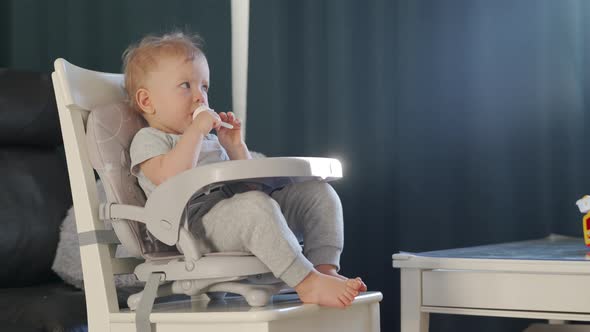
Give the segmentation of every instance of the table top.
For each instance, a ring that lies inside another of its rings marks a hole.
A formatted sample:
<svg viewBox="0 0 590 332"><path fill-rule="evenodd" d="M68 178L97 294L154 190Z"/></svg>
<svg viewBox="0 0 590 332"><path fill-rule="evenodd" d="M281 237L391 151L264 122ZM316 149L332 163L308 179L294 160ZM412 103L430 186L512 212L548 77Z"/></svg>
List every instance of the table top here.
<svg viewBox="0 0 590 332"><path fill-rule="evenodd" d="M487 259L511 259L534 260L557 260L580 261L590 260L590 248L585 246L583 239L556 235L553 235L546 238L534 240L507 243L487 245L472 247L415 253L415 255L430 257L476 258Z"/></svg>
<svg viewBox="0 0 590 332"><path fill-rule="evenodd" d="M482 269L510 269L514 268L521 269L538 269L543 266L552 271L556 264L573 268L590 274L590 248L585 246L583 239L556 235L551 235L546 238L534 240L453 249L415 253L403 252L393 255L394 267L437 268Z"/></svg>

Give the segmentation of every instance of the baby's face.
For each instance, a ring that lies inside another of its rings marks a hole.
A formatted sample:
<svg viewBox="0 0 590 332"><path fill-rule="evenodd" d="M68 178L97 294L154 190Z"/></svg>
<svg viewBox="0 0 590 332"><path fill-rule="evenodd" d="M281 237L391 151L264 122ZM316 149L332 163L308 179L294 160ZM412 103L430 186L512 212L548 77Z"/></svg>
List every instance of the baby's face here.
<svg viewBox="0 0 590 332"><path fill-rule="evenodd" d="M146 84L155 113L149 120L151 126L169 133L182 134L191 123L193 111L201 104L208 105L209 71L207 60L203 55L197 55L194 60L188 60L182 56L166 56L158 60L157 68L149 74Z"/></svg>

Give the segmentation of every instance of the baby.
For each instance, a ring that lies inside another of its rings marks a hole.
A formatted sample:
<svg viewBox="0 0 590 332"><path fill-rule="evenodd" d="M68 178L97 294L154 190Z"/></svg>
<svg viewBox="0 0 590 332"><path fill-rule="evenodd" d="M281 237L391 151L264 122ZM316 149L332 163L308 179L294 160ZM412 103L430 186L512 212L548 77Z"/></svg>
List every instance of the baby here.
<svg viewBox="0 0 590 332"><path fill-rule="evenodd" d="M349 279L337 273L343 245L343 220L341 203L333 188L324 182L312 181L287 186L271 192L253 190L252 185L240 184L226 185L208 195L191 200L188 205L189 230L197 238L202 252L249 251L258 257L273 273L296 291L303 302L335 307L348 307L359 293L367 288L360 278ZM126 50L123 55L125 80L130 106L144 117L149 126L140 130L133 139L130 149L132 171L147 196L161 183L185 170L203 165L227 160L250 159L251 155L241 135L241 123L232 112L216 113L209 109L193 114L200 106L208 106L209 68L198 37L176 32L159 36L148 36ZM302 238L305 242L303 253L299 242ZM222 121L234 127L224 126ZM210 133L214 128L217 136Z"/></svg>

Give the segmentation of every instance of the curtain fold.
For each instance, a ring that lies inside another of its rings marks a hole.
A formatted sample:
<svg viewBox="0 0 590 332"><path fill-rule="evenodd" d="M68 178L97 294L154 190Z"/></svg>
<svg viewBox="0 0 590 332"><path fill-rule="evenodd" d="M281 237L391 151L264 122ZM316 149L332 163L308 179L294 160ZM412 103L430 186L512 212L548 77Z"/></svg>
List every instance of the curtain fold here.
<svg viewBox="0 0 590 332"><path fill-rule="evenodd" d="M590 191L587 129L590 125L585 97L589 87L590 3L583 0L448 0L324 0L276 1L251 0L248 102L248 147L272 156L299 155L337 157L343 162L345 177L334 184L345 206L345 251L342 258L343 274L363 277L371 289L383 291L382 331L399 330L399 274L391 266L391 254L400 251L421 251L537 238L553 233L581 236L581 216L573 202ZM212 78L211 102L217 111L231 110L230 2L214 0L188 1L130 1L13 0L0 3L1 32L0 67L51 72L54 58L63 57L80 66L102 71L120 72L120 55L128 44L147 33L179 28L199 32L205 37ZM431 331L521 331L529 323L523 320L435 315L431 319Z"/></svg>
<svg viewBox="0 0 590 332"><path fill-rule="evenodd" d="M211 84L210 99L212 107L219 111L228 111L232 110L231 93L231 45L230 0L201 0L197 1L175 0L164 2L153 0L140 1L136 0L119 1L115 0L91 1L59 0L0 0L0 34L2 45L0 49L0 66L14 69L38 71L48 73L53 71L53 62L57 57L62 57L77 65L99 71L121 72L121 55L130 43L136 42L147 34L167 32L175 30L198 33L205 39L205 49L211 71Z"/></svg>
<svg viewBox="0 0 590 332"><path fill-rule="evenodd" d="M400 251L422 251L539 238L554 233L581 236L581 216L574 203L579 197L590 192L586 131L587 58L590 3L577 0L554 1L550 0L455 0L451 1L405 0L353 0L252 1L248 102L248 146L271 155L301 155L339 157L344 165L344 178L333 184L343 200L345 219L345 251L341 260L345 275L365 277L369 288L383 291L385 298L382 304L382 330L399 330L399 276L391 266L391 254ZM529 322L522 320L434 315L430 331L521 331Z"/></svg>

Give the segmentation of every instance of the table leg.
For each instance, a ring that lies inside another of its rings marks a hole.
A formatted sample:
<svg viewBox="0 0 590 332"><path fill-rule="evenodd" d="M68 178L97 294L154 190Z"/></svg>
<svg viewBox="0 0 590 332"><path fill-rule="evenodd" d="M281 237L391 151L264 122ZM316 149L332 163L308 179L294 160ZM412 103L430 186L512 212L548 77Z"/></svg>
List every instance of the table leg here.
<svg viewBox="0 0 590 332"><path fill-rule="evenodd" d="M420 269L407 268L400 269L401 277L401 332L428 332L429 326L429 314L421 311L422 297L422 274Z"/></svg>

